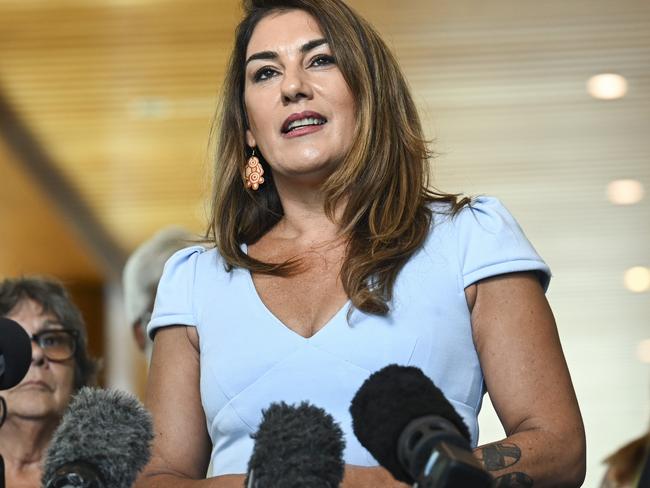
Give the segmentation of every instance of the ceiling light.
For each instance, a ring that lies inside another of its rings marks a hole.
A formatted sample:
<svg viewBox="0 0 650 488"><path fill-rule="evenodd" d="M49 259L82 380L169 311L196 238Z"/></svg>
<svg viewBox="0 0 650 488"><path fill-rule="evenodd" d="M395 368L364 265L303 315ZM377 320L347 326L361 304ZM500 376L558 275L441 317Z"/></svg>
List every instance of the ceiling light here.
<svg viewBox="0 0 650 488"><path fill-rule="evenodd" d="M613 180L607 185L607 196L609 201L617 205L628 205L637 203L644 197L644 188L642 183L636 180L629 179Z"/></svg>
<svg viewBox="0 0 650 488"><path fill-rule="evenodd" d="M605 73L593 76L587 81L587 90L590 95L595 98L605 100L611 100L621 98L626 94L628 86L627 81L623 76L612 73Z"/></svg>
<svg viewBox="0 0 650 488"><path fill-rule="evenodd" d="M630 291L640 293L650 289L650 268L639 266L635 266L625 271L624 280L625 287Z"/></svg>
<svg viewBox="0 0 650 488"><path fill-rule="evenodd" d="M645 339L640 342L637 347L637 355L640 361L646 363L650 363L650 339Z"/></svg>

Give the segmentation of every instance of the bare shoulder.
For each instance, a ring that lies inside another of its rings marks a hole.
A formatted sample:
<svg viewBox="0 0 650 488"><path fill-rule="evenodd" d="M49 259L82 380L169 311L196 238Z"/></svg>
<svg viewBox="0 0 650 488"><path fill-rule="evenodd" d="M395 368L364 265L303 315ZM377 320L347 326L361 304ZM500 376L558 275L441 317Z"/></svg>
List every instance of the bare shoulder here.
<svg viewBox="0 0 650 488"><path fill-rule="evenodd" d="M520 428L522 423L535 419L540 421L539 427L562 424L581 425L579 412L554 317L537 276L533 272L507 274L480 281L466 295L473 306L471 310L472 330L475 344L484 374L486 385L496 409L508 433Z"/></svg>

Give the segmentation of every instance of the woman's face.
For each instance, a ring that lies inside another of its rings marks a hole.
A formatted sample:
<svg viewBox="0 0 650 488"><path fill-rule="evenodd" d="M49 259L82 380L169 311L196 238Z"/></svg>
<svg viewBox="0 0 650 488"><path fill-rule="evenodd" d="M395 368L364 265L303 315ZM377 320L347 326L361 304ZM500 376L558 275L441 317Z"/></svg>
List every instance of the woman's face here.
<svg viewBox="0 0 650 488"><path fill-rule="evenodd" d="M335 61L331 50L318 24L312 16L301 10L291 10L269 15L260 21L255 28L247 48L244 95L249 125L246 135L248 145L257 148L271 167L277 184L288 180L319 183L331 174L346 155L352 144L356 125L355 104L352 94Z"/></svg>
<svg viewBox="0 0 650 488"><path fill-rule="evenodd" d="M70 400L74 386L74 358L59 362L50 361L44 356L43 351L36 343L32 342L32 361L26 377L15 387L3 393L7 403L7 408L9 415L24 418L35 419L58 418L62 415ZM19 302L6 317L18 322L31 336L46 329L59 329L63 328L54 315L44 313L41 305L30 299L26 299Z"/></svg>

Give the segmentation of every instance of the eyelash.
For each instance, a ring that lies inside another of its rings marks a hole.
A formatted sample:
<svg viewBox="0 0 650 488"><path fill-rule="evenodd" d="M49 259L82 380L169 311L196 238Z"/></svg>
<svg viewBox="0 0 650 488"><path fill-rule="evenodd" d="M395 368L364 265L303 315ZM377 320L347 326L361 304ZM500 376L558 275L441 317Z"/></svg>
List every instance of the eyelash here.
<svg viewBox="0 0 650 488"><path fill-rule="evenodd" d="M274 69L269 67L262 67L264 68L260 68L257 72L256 71L253 78L254 82L258 82L265 81L269 79L273 76L273 74L278 72ZM264 76L266 74L269 76ZM269 75L267 74L272 73Z"/></svg>
<svg viewBox="0 0 650 488"><path fill-rule="evenodd" d="M329 55L318 55L312 60L311 65L312 66L316 65L317 62L322 61L326 61L327 65L331 64L335 64L335 59L333 56ZM318 64L317 66L322 66L322 64Z"/></svg>
<svg viewBox="0 0 650 488"><path fill-rule="evenodd" d="M277 71L273 68L266 66L256 71L253 78L254 82L262 82L267 80L274 76ZM330 55L317 55L310 63L309 67L315 67L326 66L332 64L336 62L334 57Z"/></svg>

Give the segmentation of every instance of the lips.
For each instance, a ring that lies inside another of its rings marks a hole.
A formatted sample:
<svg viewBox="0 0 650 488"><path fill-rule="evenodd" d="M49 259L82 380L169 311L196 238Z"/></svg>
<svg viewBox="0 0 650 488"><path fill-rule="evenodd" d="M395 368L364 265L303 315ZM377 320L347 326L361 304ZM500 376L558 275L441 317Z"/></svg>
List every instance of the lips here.
<svg viewBox="0 0 650 488"><path fill-rule="evenodd" d="M303 111L305 112L291 114L284 122L281 128L281 133L286 134L304 127L308 127L319 126L327 123L327 119L322 115L317 112L311 111Z"/></svg>
<svg viewBox="0 0 650 488"><path fill-rule="evenodd" d="M43 389L50 391L52 391L52 388L46 383L44 381L32 380L33 381L28 381L23 383L19 385L20 388L29 387Z"/></svg>

